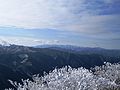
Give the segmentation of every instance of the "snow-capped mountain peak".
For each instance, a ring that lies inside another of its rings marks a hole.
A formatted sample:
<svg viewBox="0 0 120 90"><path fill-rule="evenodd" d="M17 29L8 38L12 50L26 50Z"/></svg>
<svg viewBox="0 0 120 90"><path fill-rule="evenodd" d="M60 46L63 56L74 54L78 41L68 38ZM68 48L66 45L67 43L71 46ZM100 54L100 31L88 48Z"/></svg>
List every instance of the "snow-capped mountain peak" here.
<svg viewBox="0 0 120 90"><path fill-rule="evenodd" d="M5 46L10 46L10 44L9 43L5 41L0 39L0 45Z"/></svg>

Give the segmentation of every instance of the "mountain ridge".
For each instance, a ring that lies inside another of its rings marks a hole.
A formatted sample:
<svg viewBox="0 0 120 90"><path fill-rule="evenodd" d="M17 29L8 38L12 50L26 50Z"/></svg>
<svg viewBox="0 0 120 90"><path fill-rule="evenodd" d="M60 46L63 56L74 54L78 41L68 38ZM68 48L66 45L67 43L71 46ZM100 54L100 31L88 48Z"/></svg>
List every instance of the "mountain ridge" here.
<svg viewBox="0 0 120 90"><path fill-rule="evenodd" d="M0 88L2 90L5 88L13 88L8 81L10 78L10 80L20 82L21 79L27 79L27 78L31 79L31 76L35 74L39 74L41 77L45 72L49 73L48 72L55 69L56 68L60 68L66 66L70 66L74 68L82 67L86 68L90 69L89 68L97 66L100 66L104 64L104 62L116 63L120 62L120 55L119 57L115 57L114 55L110 57L111 56L103 56L102 54L92 53L87 54L85 53L82 54L78 52L75 52L63 49L62 50L58 49L48 48L38 48L22 46L15 45L11 45L9 46L1 46L0 49L0 71L4 71L5 72L0 72L0 85L3 85ZM18 75L17 77L15 76Z"/></svg>
<svg viewBox="0 0 120 90"><path fill-rule="evenodd" d="M99 47L84 47L69 45L40 45L35 47L36 48L48 48L58 50L65 51L69 52L67 51L72 52L74 52L82 54L100 54L104 55L104 53L106 57L106 55L109 56L117 56L115 57L120 56L120 49L107 49Z"/></svg>

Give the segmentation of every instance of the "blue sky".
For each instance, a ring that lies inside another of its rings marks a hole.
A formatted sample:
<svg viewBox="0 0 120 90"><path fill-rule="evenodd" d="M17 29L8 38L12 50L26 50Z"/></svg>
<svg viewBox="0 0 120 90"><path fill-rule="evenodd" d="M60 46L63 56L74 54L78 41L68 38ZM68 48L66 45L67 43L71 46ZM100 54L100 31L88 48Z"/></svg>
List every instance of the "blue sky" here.
<svg viewBox="0 0 120 90"><path fill-rule="evenodd" d="M120 49L120 0L11 0L7 1L3 0L0 0L0 39L4 40L10 43L23 45L27 45L32 46L30 45L49 44L70 44L79 46L92 47L96 47L111 48Z"/></svg>

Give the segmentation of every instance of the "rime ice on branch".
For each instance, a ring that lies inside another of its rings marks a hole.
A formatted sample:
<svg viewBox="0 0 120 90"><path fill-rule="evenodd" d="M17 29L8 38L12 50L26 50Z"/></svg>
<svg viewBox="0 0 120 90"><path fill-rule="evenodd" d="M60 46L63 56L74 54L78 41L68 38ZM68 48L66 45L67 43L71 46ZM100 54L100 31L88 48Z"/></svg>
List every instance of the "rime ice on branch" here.
<svg viewBox="0 0 120 90"><path fill-rule="evenodd" d="M100 67L96 67L92 69L94 69L94 72L91 71L81 67L81 68L76 69L69 67L64 67L60 69L56 69L49 73L50 74L45 74L44 77L39 77L39 75L33 76L33 82L28 79L29 80L21 80L23 81L23 85L22 86L19 82L18 84L15 82L10 81L17 89L18 90L107 90L120 90L120 64L116 64L104 63L106 64ZM8 89L11 90L13 89Z"/></svg>

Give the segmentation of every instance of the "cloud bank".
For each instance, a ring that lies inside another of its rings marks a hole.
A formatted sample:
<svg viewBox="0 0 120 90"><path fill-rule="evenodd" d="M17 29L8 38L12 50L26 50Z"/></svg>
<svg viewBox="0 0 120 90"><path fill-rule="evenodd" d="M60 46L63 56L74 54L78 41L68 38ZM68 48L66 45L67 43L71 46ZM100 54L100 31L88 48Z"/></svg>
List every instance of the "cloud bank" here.
<svg viewBox="0 0 120 90"><path fill-rule="evenodd" d="M19 45L32 46L40 45L49 44L57 44L55 45L62 43L58 40L53 40L39 39L33 38L19 37L8 37L10 36L6 37L4 36L0 36L0 44L3 45L4 43L5 42L11 44Z"/></svg>

